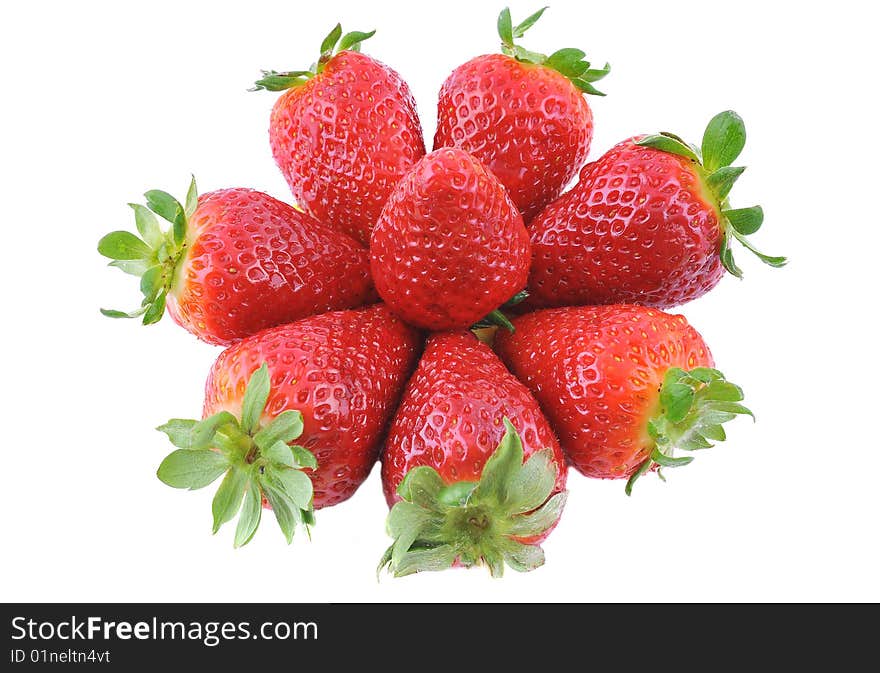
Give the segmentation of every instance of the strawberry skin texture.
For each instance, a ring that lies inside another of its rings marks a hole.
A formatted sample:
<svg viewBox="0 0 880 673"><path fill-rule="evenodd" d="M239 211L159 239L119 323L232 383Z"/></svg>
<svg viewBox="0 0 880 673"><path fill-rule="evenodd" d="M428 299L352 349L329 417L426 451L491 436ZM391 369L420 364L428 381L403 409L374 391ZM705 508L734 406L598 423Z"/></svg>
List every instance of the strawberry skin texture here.
<svg viewBox="0 0 880 673"><path fill-rule="evenodd" d="M556 432L571 465L586 476L612 479L627 478L648 458L653 441L648 434L647 423L659 408L659 392L666 370L673 366L685 369L714 366L711 353L699 334L679 315L671 315L655 309L633 305L609 305L549 309L521 316L513 320L515 333L499 330L495 344L496 351L514 375L526 385L538 400Z"/></svg>
<svg viewBox="0 0 880 673"><path fill-rule="evenodd" d="M528 223L545 205L557 198L584 163L588 154L593 132L592 112L581 91L567 78L551 68L517 61L507 55L494 54L477 57L454 70L442 86L438 106L438 124L433 147L458 147L467 151L482 161L501 181Z"/></svg>
<svg viewBox="0 0 880 673"><path fill-rule="evenodd" d="M501 184L478 160L461 150L447 148L430 153L416 164L395 189L382 212L371 239L371 269L378 293L395 312L413 325L436 331L466 328L503 304L525 285L531 256L528 233L520 215Z"/></svg>
<svg viewBox="0 0 880 673"><path fill-rule="evenodd" d="M536 402L525 386L514 378L488 346L479 341L469 332L436 333L428 339L423 356L407 386L386 440L382 461L382 479L385 496L390 506L401 499L395 490L411 468L423 465L433 467L447 484L459 481L479 481L485 462L495 450L504 433L503 418L508 417L520 435L526 459L535 452L547 448L552 449L559 471L554 492L563 491L566 479L565 459L555 435Z"/></svg>
<svg viewBox="0 0 880 673"><path fill-rule="evenodd" d="M251 374L266 361L271 375L271 389L264 416L266 422L286 410L298 410L303 414L304 432L296 442L312 451L318 462L317 470L309 473L314 485L314 507L319 508L337 504L349 498L366 478L377 459L383 434L409 375L415 367L422 344L421 334L403 323L381 304L353 311L332 312L266 330L239 342L223 352L213 366L207 382L203 414L205 418L222 410L240 415L244 391Z"/></svg>
<svg viewBox="0 0 880 673"><path fill-rule="evenodd" d="M320 74L299 87L288 90L278 98L272 110L269 136L273 155L297 202L319 221L326 222L366 244L371 230L390 192L403 175L426 151L414 100L407 85L396 72L376 60L357 52L343 51L328 61Z"/></svg>
<svg viewBox="0 0 880 673"><path fill-rule="evenodd" d="M561 306L591 304L635 303L662 308L673 307L697 298L711 290L725 274L719 253L723 234L719 207L704 184L696 163L681 156L634 144L638 137L622 142L583 170L578 185L543 211L530 225L534 257L529 283L531 306Z"/></svg>
<svg viewBox="0 0 880 673"><path fill-rule="evenodd" d="M176 271L175 283L167 303L169 313L176 322L207 343L227 345L268 327L293 321L318 313L361 306L373 296L367 251L351 238L326 227L290 206L258 191L240 188L215 191L199 196L197 209L189 219L185 257Z"/></svg>

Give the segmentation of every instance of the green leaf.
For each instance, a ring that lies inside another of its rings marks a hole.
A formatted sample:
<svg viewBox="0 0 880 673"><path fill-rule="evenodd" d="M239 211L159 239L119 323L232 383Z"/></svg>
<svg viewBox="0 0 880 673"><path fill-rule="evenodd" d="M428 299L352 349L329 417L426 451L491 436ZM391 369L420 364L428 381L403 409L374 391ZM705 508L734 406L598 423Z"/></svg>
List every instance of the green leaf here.
<svg viewBox="0 0 880 673"><path fill-rule="evenodd" d="M159 247L164 240L164 235L158 221L153 213L143 205L131 203L127 204L132 208L134 212L137 229L143 239L149 247L154 249Z"/></svg>
<svg viewBox="0 0 880 673"><path fill-rule="evenodd" d="M706 383L712 383L710 382L724 379L723 374L717 369L705 367L698 367L687 371L687 374L691 377L699 381Z"/></svg>
<svg viewBox="0 0 880 673"><path fill-rule="evenodd" d="M171 419L166 423L156 428L157 430L166 434L173 445L178 448L187 449L192 448L194 430L199 422L193 419Z"/></svg>
<svg viewBox="0 0 880 673"><path fill-rule="evenodd" d="M605 96L605 93L597 89L587 80L580 78L575 78L570 81L583 93L598 96Z"/></svg>
<svg viewBox="0 0 880 673"><path fill-rule="evenodd" d="M451 507L459 507L466 504L470 498L478 482L464 481L458 481L443 487L437 496L437 500L439 504Z"/></svg>
<svg viewBox="0 0 880 673"><path fill-rule="evenodd" d="M778 268L787 265L788 259L783 256L772 256L764 254L758 250L743 236L734 230L733 235L743 246L759 258L763 262L775 268Z"/></svg>
<svg viewBox="0 0 880 673"><path fill-rule="evenodd" d="M300 86L315 75L310 71L293 71L280 73L273 71L262 71L263 77L257 80L254 85L249 91L255 91L264 90L276 92L294 88Z"/></svg>
<svg viewBox="0 0 880 673"><path fill-rule="evenodd" d="M250 438L242 432L236 419L235 423L230 423L223 425L219 425L210 440L211 448L216 448L229 456L237 462L241 463L253 447Z"/></svg>
<svg viewBox="0 0 880 673"><path fill-rule="evenodd" d="M101 308L100 311L103 316L110 318L135 318L141 316L146 311L146 307L142 307L142 308L132 312L126 312L118 310Z"/></svg>
<svg viewBox="0 0 880 673"><path fill-rule="evenodd" d="M510 308L515 306L521 303L530 296L528 290L523 290L518 292L506 302L503 306L503 308Z"/></svg>
<svg viewBox="0 0 880 673"><path fill-rule="evenodd" d="M146 243L130 232L124 231L114 231L101 238L98 244L98 252L105 257L116 260L133 260L148 259L152 253L151 249Z"/></svg>
<svg viewBox="0 0 880 673"><path fill-rule="evenodd" d="M527 572L535 569L541 566L545 563L545 556L542 548L537 545L527 545L510 539L504 551L504 559L511 568L519 572ZM493 573L493 577L500 577L500 573Z"/></svg>
<svg viewBox="0 0 880 673"><path fill-rule="evenodd" d="M268 365L264 362L251 376L245 392L242 405L241 428L244 432L249 434L256 430L267 402L270 391L270 378Z"/></svg>
<svg viewBox="0 0 880 673"><path fill-rule="evenodd" d="M228 460L220 453L208 450L177 449L168 455L161 463L157 471L158 478L164 483L174 488L199 489L208 485L217 479L229 466Z"/></svg>
<svg viewBox="0 0 880 673"><path fill-rule="evenodd" d="M552 451L548 448L531 455L521 467L510 482L508 489L507 511L516 514L528 512L540 507L550 496L554 487L558 474Z"/></svg>
<svg viewBox="0 0 880 673"><path fill-rule="evenodd" d="M547 5L528 17L518 25L512 29L512 38L520 38L524 36L525 32L535 24L541 17L548 7ZM508 21L510 18L508 10Z"/></svg>
<svg viewBox="0 0 880 673"><path fill-rule="evenodd" d="M561 517L567 498L567 490L554 495L539 508L531 513L515 517L507 532L511 535L522 537L530 537L543 534L553 526Z"/></svg>
<svg viewBox="0 0 880 673"><path fill-rule="evenodd" d="M706 425L701 427L701 434L708 439L715 441L722 441L726 440L726 433L724 429L721 425Z"/></svg>
<svg viewBox="0 0 880 673"><path fill-rule="evenodd" d="M496 326L501 327L507 330L511 333L515 333L515 327L502 311L497 309L487 315L480 324L485 323L490 326Z"/></svg>
<svg viewBox="0 0 880 673"><path fill-rule="evenodd" d="M439 495L445 487L445 483L436 471L428 466L417 466L408 472L398 487L398 494L405 500L422 507L434 510L439 510Z"/></svg>
<svg viewBox="0 0 880 673"><path fill-rule="evenodd" d="M376 31L375 30L368 32L360 32L356 31L350 32L343 36L339 43L337 51L340 52L351 49L357 46L374 35Z"/></svg>
<svg viewBox="0 0 880 673"><path fill-rule="evenodd" d="M734 383L723 380L719 380L711 383L705 388L703 395L704 399L737 402L741 401L744 397L742 389Z"/></svg>
<svg viewBox="0 0 880 673"><path fill-rule="evenodd" d="M681 457L677 458L664 454L655 448L651 456L652 460L659 465L663 467L677 467L686 465L693 461L693 457Z"/></svg>
<svg viewBox="0 0 880 673"><path fill-rule="evenodd" d="M191 217L197 208L198 202L198 192L195 177L193 175L187 192L184 211L187 218Z"/></svg>
<svg viewBox="0 0 880 673"><path fill-rule="evenodd" d="M192 429L192 448L200 449L207 448L222 448L215 445L215 436L219 428L228 425L238 426L238 421L229 411L221 411L197 423Z"/></svg>
<svg viewBox="0 0 880 673"><path fill-rule="evenodd" d="M247 485L247 488L241 512L235 534L234 547L238 548L248 543L253 537L261 520L262 505L261 490L258 484L254 480L250 480Z"/></svg>
<svg viewBox="0 0 880 673"><path fill-rule="evenodd" d="M269 482L273 488L282 494L299 509L308 509L311 505L313 494L313 485L311 479L301 471L295 469L267 467L264 476Z"/></svg>
<svg viewBox="0 0 880 673"><path fill-rule="evenodd" d="M397 488L398 495L403 499L412 502L414 497L413 490L423 490L433 494L434 498L444 488L445 484L434 468L427 466L418 466L409 470Z"/></svg>
<svg viewBox="0 0 880 673"><path fill-rule="evenodd" d="M445 544L436 547L411 550L404 556L396 566L389 568L395 577L401 577L423 571L437 571L451 568L456 559L456 552L453 546Z"/></svg>
<svg viewBox="0 0 880 673"><path fill-rule="evenodd" d="M292 543L295 531L299 518L297 511L292 507L292 503L281 493L272 487L263 489L277 521L283 533L288 544Z"/></svg>
<svg viewBox="0 0 880 673"><path fill-rule="evenodd" d="M166 293L163 289L146 308L142 321L144 325L154 324L160 320L164 314L166 302Z"/></svg>
<svg viewBox="0 0 880 673"><path fill-rule="evenodd" d="M691 451L700 450L713 447L714 446L701 435L695 431L685 433L676 443L676 446L682 450Z"/></svg>
<svg viewBox="0 0 880 673"><path fill-rule="evenodd" d="M151 264L150 261L143 259L137 259L135 260L114 260L109 263L108 266L118 268L128 274L139 277L144 274Z"/></svg>
<svg viewBox="0 0 880 673"><path fill-rule="evenodd" d="M687 158L695 162L699 162L699 158L689 146L677 138L667 134L656 134L649 135L636 142L636 145L648 147Z"/></svg>
<svg viewBox="0 0 880 673"><path fill-rule="evenodd" d="M500 13L498 18L497 25L498 33L504 45L513 46L513 35L512 22L509 8L505 7Z"/></svg>
<svg viewBox="0 0 880 673"><path fill-rule="evenodd" d="M685 384L679 383L674 383L669 385L664 384L661 390L660 401L664 408L664 415L671 423L676 423L684 419L690 410L694 402L695 393L691 387Z"/></svg>
<svg viewBox="0 0 880 673"><path fill-rule="evenodd" d="M630 477L627 482L625 488L625 492L627 496L631 496L633 487L638 479L651 469L652 464L652 460L645 460Z"/></svg>
<svg viewBox="0 0 880 673"><path fill-rule="evenodd" d="M295 461L295 466L301 468L310 468L308 469L316 470L318 466L317 461L313 453L304 447L299 445L291 445L290 447L293 453Z"/></svg>
<svg viewBox="0 0 880 673"><path fill-rule="evenodd" d="M601 80L610 73L611 67L609 63L606 63L602 69L587 69L579 74L579 79L589 83Z"/></svg>
<svg viewBox="0 0 880 673"><path fill-rule="evenodd" d="M303 418L301 412L294 410L286 410L270 421L254 435L254 441L261 450L265 450L280 441L286 444L301 436L303 429Z"/></svg>
<svg viewBox="0 0 880 673"><path fill-rule="evenodd" d="M342 35L342 31L341 24L337 23L327 36L323 40L320 47L320 52L322 60L326 60L332 53L334 48L339 41Z"/></svg>
<svg viewBox="0 0 880 673"><path fill-rule="evenodd" d="M748 235L755 233L762 226L764 215L761 206L753 206L753 207L738 209L730 209L722 211L731 225L739 234Z"/></svg>
<svg viewBox="0 0 880 673"><path fill-rule="evenodd" d="M721 247L719 253L720 259L722 264L727 271L738 278L743 278L743 271L736 265L730 245L730 237L727 231L725 232L722 237Z"/></svg>
<svg viewBox="0 0 880 673"><path fill-rule="evenodd" d="M575 77L579 75L588 68L588 64L581 60L587 55L582 50L574 48L563 48L551 54L547 59L545 65L554 69L568 77Z"/></svg>
<svg viewBox="0 0 880 673"><path fill-rule="evenodd" d="M702 152L704 164L707 171L714 172L720 168L730 166L743 150L746 139L745 127L742 119L734 111L724 111L712 118L705 131L702 142Z"/></svg>
<svg viewBox="0 0 880 673"><path fill-rule="evenodd" d="M260 451L263 457L272 462L285 467L293 467L295 463L293 452L290 447L284 441L278 440L267 449Z"/></svg>
<svg viewBox="0 0 880 673"><path fill-rule="evenodd" d="M141 277L140 289L144 296L151 300L155 298L162 289L164 284L163 269L162 265L155 265L146 270Z"/></svg>
<svg viewBox="0 0 880 673"><path fill-rule="evenodd" d="M186 224L186 215L183 206L171 195L161 190L150 190L144 194L146 199L148 208L161 217L169 222L173 225L173 240L178 245L182 244L185 238Z"/></svg>
<svg viewBox="0 0 880 673"><path fill-rule="evenodd" d="M504 418L504 423L506 430L496 450L487 460L483 469L480 481L473 494L472 500L483 502L492 502L500 504L507 502L508 486L523 463L523 449L520 437L509 419Z"/></svg>
<svg viewBox="0 0 880 673"><path fill-rule="evenodd" d="M216 533L223 524L235 517L240 508L248 479L248 473L242 469L234 466L229 468L215 495L212 504L212 509L214 521L213 526L213 533Z"/></svg>
<svg viewBox="0 0 880 673"><path fill-rule="evenodd" d="M522 62L537 64L542 64L546 62L547 57L541 53L528 50L518 45L514 45L513 50L513 56L518 60Z"/></svg>
<svg viewBox="0 0 880 673"><path fill-rule="evenodd" d="M409 502L402 501L395 504L390 511L386 521L386 528L390 536L394 538L394 542L391 547L392 552L390 560L393 566L397 566L418 538L423 529L433 520L431 512Z"/></svg>
<svg viewBox="0 0 880 673"><path fill-rule="evenodd" d="M722 166L707 176L706 183L720 203L727 197L735 182L745 170L745 167Z"/></svg>
<svg viewBox="0 0 880 673"><path fill-rule="evenodd" d="M713 401L706 404L710 410L740 415L748 415L754 419L754 415L752 411L743 405L736 402Z"/></svg>

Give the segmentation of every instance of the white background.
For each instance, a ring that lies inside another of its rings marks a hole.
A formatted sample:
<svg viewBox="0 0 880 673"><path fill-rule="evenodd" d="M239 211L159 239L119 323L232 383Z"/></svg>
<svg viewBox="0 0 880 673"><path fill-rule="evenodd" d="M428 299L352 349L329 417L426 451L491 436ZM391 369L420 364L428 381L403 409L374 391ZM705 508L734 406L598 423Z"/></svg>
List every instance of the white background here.
<svg viewBox="0 0 880 673"><path fill-rule="evenodd" d="M200 413L203 382L217 349L202 344L167 319L155 327L103 319L97 306L134 307L139 299L134 280L106 267L94 248L102 233L134 226L127 204L155 186L182 196L192 171L203 189L248 185L289 201L289 192L270 155L266 129L274 94L245 92L261 68L301 69L314 59L320 39L338 19L346 29L380 29L364 50L399 70L414 90L430 145L438 87L453 67L480 53L496 51L495 21L501 2L154 2L30 2L5 5L0 38L3 225L3 458L0 464L3 545L0 599L11 601L409 601L456 600L502 601L880 600L878 452L877 210L876 35L863 3L566 2L557 0L522 43L535 50L581 46L595 62L612 62L604 99L589 98L597 120L592 158L632 134L669 129L697 142L709 117L732 107L746 120L749 138L742 160L750 168L734 189L735 205L763 204L767 223L754 242L769 253L790 255L791 265L778 272L737 251L746 280L727 277L711 294L681 309L710 344L720 368L743 387L759 422L731 422L729 440L662 482L646 476L628 500L621 482L594 482L571 472L569 505L561 524L545 545L548 564L537 572L491 580L483 569L375 581L374 566L387 544L377 469L352 500L319 514L311 543L301 536L288 548L270 516L247 548L232 550L232 527L210 536L210 489L193 493L169 490L153 474L171 445L153 427L171 417ZM538 3L516 1L513 19L523 19Z"/></svg>

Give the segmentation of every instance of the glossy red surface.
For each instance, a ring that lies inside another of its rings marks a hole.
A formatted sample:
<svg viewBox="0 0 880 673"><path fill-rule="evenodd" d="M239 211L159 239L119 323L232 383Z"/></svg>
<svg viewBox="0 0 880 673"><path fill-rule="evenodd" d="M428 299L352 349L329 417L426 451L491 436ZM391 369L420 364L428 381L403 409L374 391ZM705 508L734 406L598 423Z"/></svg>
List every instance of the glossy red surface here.
<svg viewBox="0 0 880 673"><path fill-rule="evenodd" d="M269 134L273 155L297 202L317 219L353 236L366 245L369 241L369 234L394 186L413 163L425 154L423 137L413 98L407 85L395 71L366 55L344 50L328 61L321 73L300 87L288 90L276 102L272 111Z"/></svg>
<svg viewBox="0 0 880 673"><path fill-rule="evenodd" d="M445 330L469 327L508 300L526 284L530 259L528 235L521 216L500 183L480 162L459 149L442 149L426 155L400 182L386 204L371 238L371 269L378 293L391 308L411 324L430 330Z"/></svg>
<svg viewBox="0 0 880 673"><path fill-rule="evenodd" d="M197 209L189 219L186 253L176 272L175 283L167 303L169 313L178 324L208 343L226 345L268 327L289 322L318 313L361 306L373 297L367 251L351 238L326 227L287 204L259 191L240 188L214 191L200 196Z"/></svg>
<svg viewBox="0 0 880 673"><path fill-rule="evenodd" d="M499 330L495 344L496 351L508 367L534 394L557 434L571 465L587 476L603 478L628 478L646 458L653 444L647 432L647 424L658 408L659 392L665 372L670 367L692 368L713 365L712 356L699 334L679 315L671 315L655 309L633 305L612 305L549 309L521 316L514 320L515 333Z"/></svg>
<svg viewBox="0 0 880 673"><path fill-rule="evenodd" d="M527 222L560 194L586 160L589 151L593 130L592 112L582 93L566 77L547 67L522 63L500 53L477 57L455 69L442 86L438 104L438 122L433 148L458 147L469 152L486 164L505 186Z"/></svg>
<svg viewBox="0 0 880 673"><path fill-rule="evenodd" d="M206 384L204 417L225 409L239 415L246 385L252 373L265 361L271 375L271 390L263 420L268 420L289 409L298 410L303 414L304 432L296 442L312 451L319 466L312 476L315 508L333 505L349 498L366 478L377 459L384 432L409 375L415 366L422 344L421 335L394 316L382 304L358 310L328 313L267 330L242 341L224 351L213 366Z"/></svg>
<svg viewBox="0 0 880 673"><path fill-rule="evenodd" d="M535 400L523 384L515 379L490 349L468 332L434 334L428 339L424 353L406 389L390 428L382 459L382 479L385 496L390 506L399 499L396 488L410 469L422 465L432 466L448 484L458 481L478 481L486 460L495 450L504 434L503 418L508 416L520 435L526 458L534 452L547 448L552 448L559 470L555 491L565 489L566 465L558 441Z"/></svg>
<svg viewBox="0 0 880 673"><path fill-rule="evenodd" d="M545 209L530 225L533 261L529 282L531 306L563 306L589 304L637 303L662 308L675 306L697 298L712 289L724 274L719 255L722 234L718 207L710 198L697 173L700 167L684 157L635 145L632 138L619 144L582 171L580 181L573 189Z"/></svg>

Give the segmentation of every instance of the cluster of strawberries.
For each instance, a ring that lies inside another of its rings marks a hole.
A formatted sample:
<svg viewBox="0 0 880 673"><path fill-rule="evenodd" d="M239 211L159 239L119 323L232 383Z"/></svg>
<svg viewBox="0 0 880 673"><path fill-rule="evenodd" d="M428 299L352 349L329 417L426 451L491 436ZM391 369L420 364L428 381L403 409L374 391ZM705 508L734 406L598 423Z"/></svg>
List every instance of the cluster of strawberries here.
<svg viewBox="0 0 880 673"><path fill-rule="evenodd" d="M133 313L105 310L105 315L157 322L164 313L203 341L225 347L209 373L202 420L173 419L160 428L177 448L162 462L157 476L172 487L197 489L223 478L213 501L214 530L237 516L236 547L252 539L264 508L271 508L289 542L296 528L313 524L315 510L349 499L380 459L392 544L380 563L396 575L484 563L495 576L506 566L527 571L544 563L540 544L564 510L567 464L590 477L627 480L627 493L641 474L691 462L673 450L693 451L725 438L722 423L745 413L742 391L715 369L708 347L684 318L658 311L694 299L713 289L725 272L741 275L731 252L734 239L775 267L786 261L757 252L747 239L762 223L761 207L731 209L727 195L743 168L732 166L746 140L742 120L731 111L713 117L698 148L669 133L631 137L585 166L594 127L586 97L610 67L592 68L579 49L561 49L546 57L515 43L543 14L543 9L516 26L505 9L497 21L503 53L478 57L455 69L441 88L434 151L426 154L413 97L399 74L359 51L371 33L333 31L323 40L318 61L307 71L265 72L255 88L284 92L274 105L269 129L272 152L293 193L297 208L254 190L233 187L198 196L194 181L183 204L161 190L146 192L146 205L133 205L138 233L111 232L98 245L113 266L140 277L143 305ZM562 193L579 171L579 182Z"/></svg>

